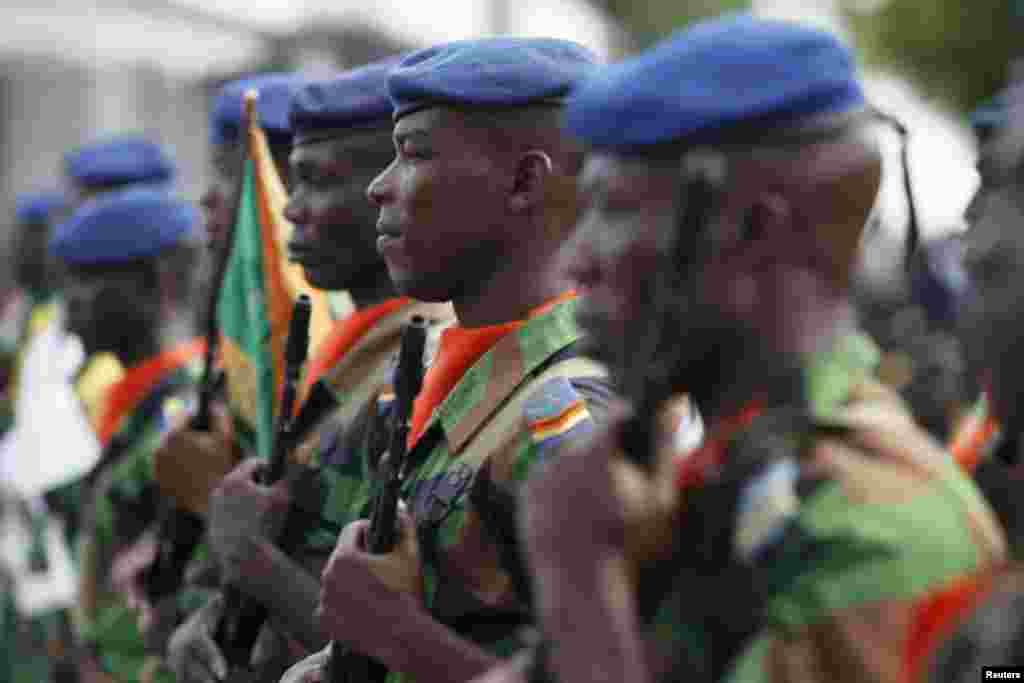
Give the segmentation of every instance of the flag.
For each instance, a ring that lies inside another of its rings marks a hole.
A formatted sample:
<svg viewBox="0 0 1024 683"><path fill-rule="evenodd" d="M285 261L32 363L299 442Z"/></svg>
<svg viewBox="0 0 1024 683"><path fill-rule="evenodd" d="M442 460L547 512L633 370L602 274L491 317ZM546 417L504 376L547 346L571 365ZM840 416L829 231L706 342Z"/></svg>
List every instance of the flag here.
<svg viewBox="0 0 1024 683"><path fill-rule="evenodd" d="M326 335L331 324L328 305L323 292L313 289L306 281L300 266L288 262L286 245L293 228L282 216L288 196L274 164L266 139L255 114L256 93L249 91L245 95L246 129L246 153L229 257L218 301L218 322L223 366L227 377L228 401L234 415L251 433L256 454L268 458L272 448L276 411L284 374L284 348L293 303L301 293L309 294L313 302L310 330L310 345L313 349Z"/></svg>

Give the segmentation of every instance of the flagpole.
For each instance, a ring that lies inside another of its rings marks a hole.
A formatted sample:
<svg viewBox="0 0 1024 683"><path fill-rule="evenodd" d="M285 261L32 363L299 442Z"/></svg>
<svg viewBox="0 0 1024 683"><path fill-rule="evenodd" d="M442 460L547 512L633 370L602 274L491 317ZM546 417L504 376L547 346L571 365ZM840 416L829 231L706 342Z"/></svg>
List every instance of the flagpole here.
<svg viewBox="0 0 1024 683"><path fill-rule="evenodd" d="M211 424L211 405L219 384L214 375L214 366L220 338L218 330L218 309L223 282L231 256L234 242L234 233L240 209L245 167L249 154L248 133L249 123L255 116L255 107L258 96L257 90L250 89L245 92L243 99L243 114L240 129L245 132L238 157L235 176L237 180L231 213L231 217L223 242L218 249L216 267L209 291L205 336L207 340L197 413L192 423L194 430L209 431Z"/></svg>
<svg viewBox="0 0 1024 683"><path fill-rule="evenodd" d="M206 523L197 515L168 501L160 512L157 557L143 578L147 597L154 604L179 588L186 567L201 539ZM238 218L248 145L243 143L238 163L238 188L234 199L231 216L223 244L219 245L215 273L210 285L205 333L206 343L197 412L189 424L196 431L210 431L212 426L211 411L212 402L219 390L220 382L215 373L216 353L220 341L217 312L221 289L232 251L235 224ZM253 115L257 93L251 89L245 93L243 104L243 119L248 120Z"/></svg>

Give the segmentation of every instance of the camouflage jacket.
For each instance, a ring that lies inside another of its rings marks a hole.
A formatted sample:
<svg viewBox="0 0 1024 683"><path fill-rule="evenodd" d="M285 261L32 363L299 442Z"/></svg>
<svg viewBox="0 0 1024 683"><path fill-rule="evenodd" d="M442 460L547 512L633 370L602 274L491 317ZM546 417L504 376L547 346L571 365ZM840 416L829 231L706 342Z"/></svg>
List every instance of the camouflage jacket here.
<svg viewBox="0 0 1024 683"><path fill-rule="evenodd" d="M699 670L716 672L714 678L727 681L910 681L919 676L927 648L941 622L933 616L955 602L965 582L986 574L1006 560L1003 535L990 509L954 461L922 431L916 430L899 399L848 401L871 386L874 399L886 396L869 378L871 354L831 353L813 360L807 388L817 418L844 421L849 411L872 411L901 422L903 433L928 447L912 454L892 448L880 451L858 451L854 441L847 456L821 461L816 448L809 451L821 480L798 498L787 539L777 554L757 570L763 584L760 617L753 634L745 638L724 665L713 666L715 635L684 598L665 601L654 632L674 641L675 648L687 652Z"/></svg>
<svg viewBox="0 0 1024 683"><path fill-rule="evenodd" d="M399 349L403 325L414 316L423 316L435 333L454 320L450 304L435 304L404 300L399 306L391 307L365 327L351 328L352 317L337 321L331 334L306 366L307 372L323 367L316 380L320 386L313 390L313 377L304 388L305 395L314 397L301 407L295 423L304 425L305 432L291 457L293 467L302 468L304 475L294 478L293 506L285 532L301 529L295 561L314 569L333 547L337 532L321 522L321 504L335 479L334 473L322 470L323 454L336 447L339 438L354 421L360 408L377 395L390 389L394 360ZM275 667L279 674L291 661L292 655L281 634L268 622L260 636L252 662L265 679ZM330 392L329 412L325 417L316 415L324 410L316 405L317 390ZM330 348L336 333L349 337L349 343L342 348ZM315 492L313 496L304 495L310 490Z"/></svg>
<svg viewBox="0 0 1024 683"><path fill-rule="evenodd" d="M522 646L517 633L532 620L501 557L502 549L482 520L482 511L470 500L479 470L486 464L490 483L512 492L525 480L531 467L566 441L592 428L593 422L604 410L611 395L604 368L575 354L575 345L581 334L575 322L576 301L569 299L530 319L499 340L470 367L431 415L422 434L408 453L410 467L401 493L416 524L423 562L425 605L437 620L497 655L506 655ZM382 447L381 428L389 414L392 396L382 395L365 407L359 429L339 439L334 448L323 453L322 524L307 535L307 546L330 551L343 525L368 516L375 489L374 467ZM392 671L387 681L410 680L407 676Z"/></svg>
<svg viewBox="0 0 1024 683"><path fill-rule="evenodd" d="M152 471L152 454L176 415L181 414L193 396L193 388L198 372L198 354L190 353L182 361L153 372L163 355L127 370L122 381L111 388L109 399L119 390L134 384L137 398L115 423L112 436L104 445L104 459L89 481L79 484L84 501L78 550L80 586L76 628L82 645L91 649L102 669L120 681L139 681L145 668L155 665L145 650L136 610L128 607L125 597L111 585L111 568L117 554L134 543L157 521L160 499Z"/></svg>

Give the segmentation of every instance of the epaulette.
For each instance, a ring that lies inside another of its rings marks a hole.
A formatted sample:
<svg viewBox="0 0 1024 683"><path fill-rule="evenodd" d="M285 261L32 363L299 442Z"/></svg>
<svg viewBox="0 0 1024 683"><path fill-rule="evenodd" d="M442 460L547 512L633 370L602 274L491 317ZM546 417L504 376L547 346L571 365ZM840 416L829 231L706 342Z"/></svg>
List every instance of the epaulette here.
<svg viewBox="0 0 1024 683"><path fill-rule="evenodd" d="M556 376L544 382L530 396L523 405L523 414L532 442L536 449L538 457L542 457L568 438L576 436L593 428L593 422L584 399L572 384L569 378L562 376Z"/></svg>

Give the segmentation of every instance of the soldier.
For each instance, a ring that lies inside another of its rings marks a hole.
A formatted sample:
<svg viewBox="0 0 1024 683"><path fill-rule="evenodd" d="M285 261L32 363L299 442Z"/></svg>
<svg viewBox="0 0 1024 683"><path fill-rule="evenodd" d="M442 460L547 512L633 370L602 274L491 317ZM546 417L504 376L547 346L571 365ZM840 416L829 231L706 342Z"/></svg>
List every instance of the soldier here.
<svg viewBox="0 0 1024 683"><path fill-rule="evenodd" d="M290 121L294 136L291 158L291 197L285 215L296 225L290 251L312 285L330 291L348 291L357 311L338 322L307 365L303 384L309 397L296 419L310 433L295 458L319 470L329 464L343 429L352 422L358 410L390 384L391 363L398 347L401 324L416 314L439 323L452 317L447 304L423 304L395 294L383 260L376 250L376 211L366 196L365 187L392 159L391 111L385 80L393 59L355 69L328 80L310 82L297 89L291 102ZM257 460L241 464L217 488L209 514L212 548L228 565L226 574L255 599L261 600L270 610L273 624L307 649L321 646L325 641L313 619L318 587L315 581L340 529L327 507L323 523L317 523L319 497L280 496L281 489L256 485L252 477ZM219 598L185 624L174 637L170 657L181 681L208 681L224 673L227 665L212 638L213 626L223 614ZM287 557L265 539L266 529L259 525L240 528L259 518L258 510L290 503L314 513L297 559ZM278 680L285 666L297 659L287 648L264 648L253 663L261 680ZM317 489L330 489L339 476L332 470L321 471ZM326 423L317 425L316 414L324 414L324 403L332 413ZM262 555L274 562L252 561Z"/></svg>
<svg viewBox="0 0 1024 683"><path fill-rule="evenodd" d="M70 639L64 609L72 604L74 583L70 576L65 538L49 533L61 524L69 531L75 524L50 516L42 494L73 478L91 465L98 450L68 376L81 360L81 349L60 330L62 314L55 264L47 252L52 222L62 215L68 199L60 192L41 192L17 198L12 271L20 288L5 312L5 341L11 345L3 350L6 377L0 409L0 428L4 432L0 448L0 468L11 499L6 520L5 564L9 570L11 608L4 635L19 656L4 658L13 680L44 680L56 675L68 661ZM52 456L40 464L38 452L50 452ZM47 599L39 601L39 594L51 593ZM24 543L18 543L19 533L24 533Z"/></svg>
<svg viewBox="0 0 1024 683"><path fill-rule="evenodd" d="M209 256L196 279L209 293L194 309L198 327L208 333L215 333L216 329L209 329L209 303L214 302L221 283L213 281L215 274L214 262L227 257L235 207L241 187L242 161L246 147L243 115L243 97L246 90L255 89L259 93L255 111L279 172L287 169L287 161L291 148L291 132L288 116L290 99L302 80L294 73L272 73L248 77L227 83L219 90L211 106L209 141L212 177L200 200L204 215ZM225 415L212 424L213 433L192 430L185 421L170 430L167 444L160 447L155 456L161 488L166 495L177 500L183 507L205 515L207 494L212 485L237 464L240 449L227 446L231 441Z"/></svg>
<svg viewBox="0 0 1024 683"><path fill-rule="evenodd" d="M1024 523L1017 500L1017 482L1020 465L1016 411L1018 377L1010 350L1021 335L1013 320L1017 304L1012 294L1018 272L1023 264L1021 247L1012 227L1021 216L1018 207L1021 188L1014 171L1021 164L1014 142L1019 124L1013 119L1008 93L1003 92L970 117L982 148L978 164L981 184L968 209L971 225L961 241L962 264L968 284L959 297L958 335L963 347L968 372L979 389L977 401L960 422L950 441L950 449L954 457L974 478L996 511L1008 534L1014 556L1019 558L1024 534Z"/></svg>
<svg viewBox="0 0 1024 683"><path fill-rule="evenodd" d="M645 281L670 268L660 327L663 374L691 389L708 424L708 439L679 469L676 496L664 494L663 470L636 474L629 489L622 488L620 445L635 457L649 448L622 431L647 418L639 408L621 408L591 440L563 453L528 485L523 525L543 629L551 644L550 668L563 681L735 680L749 681L906 680L922 673L921 646L933 635L931 617L972 578L1002 563L1005 543L990 510L941 449L915 425L898 399L867 377L878 353L850 333L849 275L858 241L878 190L882 167L851 54L831 36L801 25L728 14L694 25L647 52L597 73L567 103L567 127L591 146L582 184L590 206L580 225L572 271L588 293L588 317L603 345L616 344L634 309L644 310ZM668 513L644 512L648 520L673 519L674 543L659 554L636 549L636 513L649 500L672 506ZM483 680L522 679L511 666ZM666 567L674 567L674 589L664 590ZM666 258L651 261L667 243L675 245Z"/></svg>
<svg viewBox="0 0 1024 683"><path fill-rule="evenodd" d="M198 359L204 345L198 340L172 349L161 346L161 302L166 290L167 270L164 258L194 231L198 217L190 205L153 189L135 188L108 193L85 203L57 228L49 249L66 267L65 293L69 331L80 337L87 353L112 352L126 369L123 378L108 389L96 430L104 450L100 464L79 487L86 502L83 511L79 559L81 578L77 629L84 648L78 661L85 677L111 676L116 680L134 681L149 679L136 608L140 604L133 566L146 560L146 530L155 520L158 494L151 475L152 453L176 403L186 396L192 382L185 365Z"/></svg>
<svg viewBox="0 0 1024 683"><path fill-rule="evenodd" d="M145 186L163 187L173 182L177 172L174 162L163 147L139 134L125 133L98 137L66 153L63 160L63 175L69 187L67 212L75 209L88 199L103 193L138 185ZM102 353L88 357L75 378L76 390L91 420L97 421L107 391L112 384L121 379L124 370L111 353Z"/></svg>
<svg viewBox="0 0 1024 683"><path fill-rule="evenodd" d="M1018 663L1022 652L1022 583L1021 550L1024 545L1024 524L1019 505L1021 467L1020 453L1021 413L1019 406L1022 374L1017 354L1024 331L1020 323L1021 304L1015 295L1024 277L1024 242L1019 233L1023 187L1020 174L1023 158L1021 145L1024 120L1012 86L975 112L971 118L982 146L979 168L983 183L972 205L972 223L964 237L964 267L970 284L960 310L960 332L970 369L984 388L973 413L964 420L953 444L954 455L970 470L1005 526L1015 562L990 581L967 585L938 635L949 637L931 653L931 681L966 681L984 666L999 666Z"/></svg>
<svg viewBox="0 0 1024 683"><path fill-rule="evenodd" d="M47 255L46 244L49 238L50 222L66 206L66 197L59 192L49 191L20 196L16 203L12 256L12 271L18 290L5 304L0 330L0 390L3 394L3 401L0 407L0 433L5 432L13 420L14 380L17 357L29 339L49 322L55 309L53 299L56 286L54 268Z"/></svg>
<svg viewBox="0 0 1024 683"><path fill-rule="evenodd" d="M67 153L64 158L64 174L71 187L72 206L77 206L88 199L102 193L132 186L149 186L155 189L165 189L174 179L177 171L174 163L163 147L141 135L124 133L96 138Z"/></svg>
<svg viewBox="0 0 1024 683"><path fill-rule="evenodd" d="M589 52L574 43L547 39L501 38L458 42L410 54L389 76L388 87L394 107L394 161L369 185L368 196L380 209L377 245L398 291L424 301L452 301L458 323L442 331L412 415L408 472L401 490L410 514L403 516L397 552L375 558L364 553L358 539L366 527L365 519L346 526L322 576L318 616L323 631L359 653L375 657L391 671L387 680L468 680L520 645L517 631L531 622L495 527L482 523L490 498L479 493L489 486L513 487L548 448L589 428L591 408L608 397L604 369L577 356L576 298L556 270L557 255L576 213L574 180L581 158L576 147L562 135L559 122L561 100L593 63ZM365 446L338 454L339 490L357 493L333 499L332 518L345 523L368 515L367 486L380 454L378 419ZM292 668L283 681L318 678L330 657L329 648ZM374 411L386 417L389 398L381 396Z"/></svg>
<svg viewBox="0 0 1024 683"><path fill-rule="evenodd" d="M290 98L302 80L294 73L271 73L247 77L229 82L219 90L213 102L210 117L209 141L213 179L202 196L201 203L206 215L206 231L212 248L218 248L227 237L231 228L235 198L240 190L241 168L240 160L245 148L245 131L243 101L244 93L250 89L258 90L257 114L281 178L288 182L288 158L291 148L291 132L288 116Z"/></svg>

